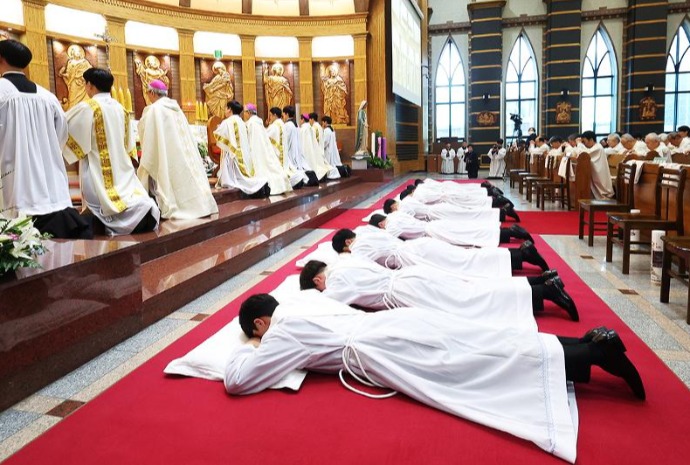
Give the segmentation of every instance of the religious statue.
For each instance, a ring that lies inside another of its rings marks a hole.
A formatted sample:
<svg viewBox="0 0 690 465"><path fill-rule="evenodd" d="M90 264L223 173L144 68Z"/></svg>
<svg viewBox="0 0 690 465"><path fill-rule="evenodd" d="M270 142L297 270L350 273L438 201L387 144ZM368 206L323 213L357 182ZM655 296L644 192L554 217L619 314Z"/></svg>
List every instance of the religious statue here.
<svg viewBox="0 0 690 465"><path fill-rule="evenodd" d="M556 104L556 124L568 124L571 122L572 104L567 101L561 101Z"/></svg>
<svg viewBox="0 0 690 465"><path fill-rule="evenodd" d="M232 77L222 62L216 61L212 68L214 75L213 79L208 83L203 85L203 89L206 95L206 103L212 115L224 120L228 101L234 100L234 92L232 82Z"/></svg>
<svg viewBox="0 0 690 465"><path fill-rule="evenodd" d="M66 111L81 102L88 99L85 87L85 82L83 78L84 72L93 67L85 57L85 51L80 45L72 44L67 51L67 60L64 66L59 70L58 74L64 81L67 87L68 97L62 99L62 107Z"/></svg>
<svg viewBox="0 0 690 465"><path fill-rule="evenodd" d="M367 148L368 134L368 123L366 110L367 102L368 101L364 100L360 104L357 115L356 140L355 155L366 156L370 154Z"/></svg>
<svg viewBox="0 0 690 465"><path fill-rule="evenodd" d="M640 120L655 120L657 111L657 105L653 97L649 96L645 96L640 102L639 106L640 116Z"/></svg>
<svg viewBox="0 0 690 465"><path fill-rule="evenodd" d="M142 93L147 106L151 104L151 103L148 93L148 88L150 83L155 80L159 80L165 83L168 88L170 87L169 77L167 75L168 71L160 67L160 62L158 58L150 54L142 65L141 60L135 59L136 74L140 77L142 85Z"/></svg>
<svg viewBox="0 0 690 465"><path fill-rule="evenodd" d="M330 116L334 124L345 124L349 123L349 117L346 106L348 93L346 85L343 79L339 74L339 64L335 62L326 68L322 62L320 69L321 84L324 101L324 115Z"/></svg>
<svg viewBox="0 0 690 465"><path fill-rule="evenodd" d="M496 123L497 117L494 112L486 111L481 111L477 116L477 122L479 126L494 126Z"/></svg>
<svg viewBox="0 0 690 465"><path fill-rule="evenodd" d="M281 63L274 63L269 74L268 64L263 64L263 81L266 103L268 108L277 107L281 109L291 104L293 95L288 79L283 76L284 68Z"/></svg>

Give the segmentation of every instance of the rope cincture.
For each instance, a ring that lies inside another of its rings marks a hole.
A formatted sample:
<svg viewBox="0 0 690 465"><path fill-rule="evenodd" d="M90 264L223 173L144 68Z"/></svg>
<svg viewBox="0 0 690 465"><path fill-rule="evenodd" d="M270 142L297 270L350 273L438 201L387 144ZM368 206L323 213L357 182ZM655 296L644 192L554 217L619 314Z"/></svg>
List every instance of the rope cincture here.
<svg viewBox="0 0 690 465"><path fill-rule="evenodd" d="M344 368L339 371L339 377L342 384L351 391L360 395L373 399L384 399L392 397L396 395L398 391L392 390L384 394L372 394L356 388L349 384L345 379L344 373L345 371L360 383L366 386L374 388L388 389L387 387L373 381L366 372L356 349L353 344L352 337L344 347L342 354L342 360ZM358 376L350 367L349 356L353 354L357 364L362 373L362 377Z"/></svg>

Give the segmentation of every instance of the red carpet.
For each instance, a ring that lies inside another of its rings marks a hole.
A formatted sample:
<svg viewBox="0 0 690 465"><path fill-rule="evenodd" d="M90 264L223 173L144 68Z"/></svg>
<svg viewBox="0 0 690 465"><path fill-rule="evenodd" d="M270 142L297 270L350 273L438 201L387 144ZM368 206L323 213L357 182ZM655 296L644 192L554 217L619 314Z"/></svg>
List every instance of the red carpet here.
<svg viewBox="0 0 690 465"><path fill-rule="evenodd" d="M195 379L167 377L161 372L169 361L183 355L215 332L235 316L240 302L249 294L270 290L296 269L289 263L168 348L9 459L7 465L52 463L56 465L189 464L392 464L558 464L565 463L525 441L428 408L401 395L385 400L372 400L354 394L343 388L335 376L309 374L299 393L269 391L246 397L226 396L222 384ZM565 335L579 335L592 326L607 325L618 329L644 379L649 401L636 402L622 381L595 369L591 385L577 386L580 423L577 464L686 464L688 455L684 448L690 401L688 389L659 360L539 237L535 241L550 265L559 269L568 290L579 304L582 322L569 322L563 312L550 306L539 319L541 329Z"/></svg>
<svg viewBox="0 0 690 465"><path fill-rule="evenodd" d="M579 213L575 211L535 212L537 211L524 212L518 210L521 221L520 225L533 234L556 235L578 235ZM606 221L606 215L602 213L603 214L595 216L597 221ZM596 231L594 235L606 235L605 231ZM587 229L585 229L585 238L587 233Z"/></svg>

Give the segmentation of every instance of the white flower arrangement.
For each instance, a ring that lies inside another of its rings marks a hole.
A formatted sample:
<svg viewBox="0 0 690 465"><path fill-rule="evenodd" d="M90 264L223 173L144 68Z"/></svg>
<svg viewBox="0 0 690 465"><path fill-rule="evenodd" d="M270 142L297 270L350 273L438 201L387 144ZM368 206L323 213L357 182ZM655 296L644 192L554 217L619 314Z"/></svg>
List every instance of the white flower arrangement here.
<svg viewBox="0 0 690 465"><path fill-rule="evenodd" d="M47 234L42 234L33 226L33 221L30 217L22 216L9 220L0 216L0 276L21 267L37 268L41 267L35 259L36 255L41 255L47 251L42 243L43 239L47 239L51 236Z"/></svg>

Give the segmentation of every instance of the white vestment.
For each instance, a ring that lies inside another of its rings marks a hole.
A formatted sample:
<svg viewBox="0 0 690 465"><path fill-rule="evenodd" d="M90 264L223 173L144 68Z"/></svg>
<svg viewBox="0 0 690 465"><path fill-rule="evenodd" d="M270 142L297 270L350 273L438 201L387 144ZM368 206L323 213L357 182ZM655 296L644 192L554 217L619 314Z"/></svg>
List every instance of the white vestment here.
<svg viewBox="0 0 690 465"><path fill-rule="evenodd" d="M578 145L579 153L589 153L591 160L591 173L592 177L591 184L591 190L595 199L608 199L612 198L614 194L608 161L602 146L596 142L591 148L587 148L583 145Z"/></svg>
<svg viewBox="0 0 690 465"><path fill-rule="evenodd" d="M218 212L217 204L213 197L196 141L186 117L176 101L164 96L145 108L138 126L138 132L141 143L142 154L137 174L142 183L156 198L163 218L172 219L192 219L204 217Z"/></svg>
<svg viewBox="0 0 690 465"><path fill-rule="evenodd" d="M326 161L329 165L336 167L338 166L342 166L342 162L340 156L337 146L337 142L335 132L330 126L323 129L323 133L324 143L324 150Z"/></svg>
<svg viewBox="0 0 690 465"><path fill-rule="evenodd" d="M435 267L445 272L470 278L483 279L508 278L512 277L511 256L509 249L505 248L466 248L452 245L438 239L427 237L403 241L374 226L367 225L358 227L354 231L356 235L355 241L348 247L352 256L364 258L374 261L387 268L396 269L412 265L426 265Z"/></svg>
<svg viewBox="0 0 690 465"><path fill-rule="evenodd" d="M225 388L231 394L252 394L266 389L294 369L304 369L324 373L336 373L344 368L344 362L361 377L365 372L372 381L404 394L426 405L532 442L544 450L572 463L576 457L577 431L568 403L563 348L555 336L506 324L494 325L456 315L430 318L428 309L407 308L381 312L319 317L289 316L299 304L277 306L270 325L258 349L246 343L233 351L225 372Z"/></svg>
<svg viewBox="0 0 690 465"><path fill-rule="evenodd" d="M465 188L449 186L450 183L429 183L427 179L425 182L418 185L415 190L414 195L417 200L423 203L428 204L443 202L466 208L491 209L493 199L487 195L487 191L482 188ZM453 184L462 185L455 183L451 183Z"/></svg>
<svg viewBox="0 0 690 465"><path fill-rule="evenodd" d="M466 174L466 166L465 157L468 149L460 147L458 150L456 155L458 159L458 164L457 173L460 174Z"/></svg>
<svg viewBox="0 0 690 465"><path fill-rule="evenodd" d="M79 169L83 201L90 211L105 225L107 233L114 235L128 234L132 232L149 211L157 222L160 218L160 211L155 203L137 177L130 157L136 157L135 141L130 126L129 115L120 104L107 93L98 93L92 98L75 106L67 112L69 138L62 154L69 163L80 161Z"/></svg>
<svg viewBox="0 0 690 465"><path fill-rule="evenodd" d="M660 142L659 146L654 150L658 153L658 156L664 158L664 159L666 163L670 163L672 162L671 151L665 143L661 142Z"/></svg>
<svg viewBox="0 0 690 465"><path fill-rule="evenodd" d="M263 122L257 115L252 115L247 122L248 137L252 160L256 174L268 180L270 191L270 195L279 195L292 190L289 176L284 170L279 161L264 127Z"/></svg>
<svg viewBox="0 0 690 465"><path fill-rule="evenodd" d="M336 167L331 164L328 159L327 155L325 151L325 140L324 131L320 124L315 121L311 126L317 145L318 146L316 150L319 155L323 158L325 163L329 168L327 175L327 179L337 179L341 177L339 172Z"/></svg>
<svg viewBox="0 0 690 465"><path fill-rule="evenodd" d="M302 149L300 141L300 132L293 119L289 119L284 125L287 150L287 155L290 159L290 163L298 169L304 171L308 171L312 170L302 153Z"/></svg>
<svg viewBox="0 0 690 465"><path fill-rule="evenodd" d="M496 208L486 209L469 208L461 207L448 203L442 202L431 204L425 204L417 200L413 194L407 196L397 204L399 211L409 214L420 220L427 221L445 219L452 219L460 221L490 221L495 222L500 220L500 210Z"/></svg>
<svg viewBox="0 0 690 465"><path fill-rule="evenodd" d="M633 146L631 150L632 154L634 154L640 156L645 156L649 151L649 150L645 142L640 140L637 140Z"/></svg>
<svg viewBox="0 0 690 465"><path fill-rule="evenodd" d="M445 147L441 152L442 163L441 168L441 173L446 174L453 174L455 171L454 163L454 159L456 155L455 150L452 149L448 150Z"/></svg>
<svg viewBox="0 0 690 465"><path fill-rule="evenodd" d="M392 236L404 239L413 239L427 236L439 239L454 245L485 247L498 247L500 240L500 223L470 221L465 222L450 220L436 220L427 222L421 221L403 212L393 212L387 216L385 228Z"/></svg>
<svg viewBox="0 0 690 465"><path fill-rule="evenodd" d="M490 164L489 177L502 177L504 173L506 166L505 160L506 152L506 148L501 147L497 149L491 149L488 154L491 161Z"/></svg>
<svg viewBox="0 0 690 465"><path fill-rule="evenodd" d="M283 168L290 178L290 183L293 187L301 182L308 183L308 178L304 172L296 167L292 162L288 154L287 137L285 129L285 125L281 118L277 118L269 126L266 131L274 150L275 154Z"/></svg>
<svg viewBox="0 0 690 465"><path fill-rule="evenodd" d="M577 152L575 147L574 147L568 143L565 146L564 156L561 158L558 169L558 174L561 178L565 179L567 175L566 172L567 161L572 157L577 156ZM570 181L574 180L574 171L571 165L570 174Z"/></svg>
<svg viewBox="0 0 690 465"><path fill-rule="evenodd" d="M620 141L616 146L612 147L608 147L604 149L605 154L607 155L611 155L622 154L626 152L627 151Z"/></svg>
<svg viewBox="0 0 690 465"><path fill-rule="evenodd" d="M300 141L304 157L311 168L315 173L318 179L320 180L329 174L333 167L327 164L323 156L323 152L319 152L319 146L317 142L313 131L309 123L303 123L300 128Z"/></svg>
<svg viewBox="0 0 690 465"><path fill-rule="evenodd" d="M563 156L564 152L563 146L562 146L558 148L557 149L553 148L548 151L547 155L544 160L544 166L547 167L550 159L553 159L555 164L554 166L558 166L558 163L560 163L560 158Z"/></svg>
<svg viewBox="0 0 690 465"><path fill-rule="evenodd" d="M14 218L20 214L30 215L43 215L63 210L72 206L68 185L68 179L62 156L61 149L68 137L66 119L57 98L47 90L38 85L36 94L20 92L9 80L0 78L0 213L7 218Z"/></svg>
<svg viewBox="0 0 690 465"><path fill-rule="evenodd" d="M549 151L550 147L545 143L540 146L535 145L530 147L528 151L530 155L530 164L537 164L537 155L543 155Z"/></svg>
<svg viewBox="0 0 690 465"><path fill-rule="evenodd" d="M269 181L265 177L255 175L248 139L248 135L245 123L239 115L233 115L221 122L214 132L217 144L222 150L217 187L236 188L247 194L253 194L260 190Z"/></svg>
<svg viewBox="0 0 690 465"><path fill-rule="evenodd" d="M686 153L690 152L690 137L683 137L680 144L677 148L672 145L670 145L671 154L682 153Z"/></svg>

